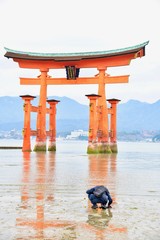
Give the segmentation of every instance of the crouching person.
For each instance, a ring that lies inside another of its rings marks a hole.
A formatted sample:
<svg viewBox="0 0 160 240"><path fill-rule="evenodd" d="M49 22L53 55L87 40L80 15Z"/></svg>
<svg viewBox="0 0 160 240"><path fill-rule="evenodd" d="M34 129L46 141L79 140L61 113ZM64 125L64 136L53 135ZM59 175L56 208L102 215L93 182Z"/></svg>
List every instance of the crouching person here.
<svg viewBox="0 0 160 240"><path fill-rule="evenodd" d="M86 192L88 195L88 197L92 204L93 204L92 207L94 209L98 208L98 205L96 204L100 203L101 204L100 208L107 209L105 208L110 208L112 203L112 199L110 195L109 191L106 187L101 185L102 186L96 186L86 191Z"/></svg>

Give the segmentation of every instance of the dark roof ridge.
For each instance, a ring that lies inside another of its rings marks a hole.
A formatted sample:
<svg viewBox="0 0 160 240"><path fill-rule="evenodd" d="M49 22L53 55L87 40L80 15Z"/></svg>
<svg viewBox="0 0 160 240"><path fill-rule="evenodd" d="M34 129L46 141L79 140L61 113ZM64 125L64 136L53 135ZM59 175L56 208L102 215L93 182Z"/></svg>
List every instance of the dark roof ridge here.
<svg viewBox="0 0 160 240"><path fill-rule="evenodd" d="M4 55L7 57L11 57L9 53L14 54L23 55L27 56L44 57L54 57L52 58L57 57L55 58L62 57L84 57L91 56L89 57L96 56L94 57L101 55L101 56L106 55L119 54L136 50L141 49L146 46L149 42L150 41L147 41L140 44L134 46L123 48L116 49L112 50L103 51L87 52L82 52L64 53L45 53L31 52L19 51L11 49L4 47L4 49L8 52Z"/></svg>

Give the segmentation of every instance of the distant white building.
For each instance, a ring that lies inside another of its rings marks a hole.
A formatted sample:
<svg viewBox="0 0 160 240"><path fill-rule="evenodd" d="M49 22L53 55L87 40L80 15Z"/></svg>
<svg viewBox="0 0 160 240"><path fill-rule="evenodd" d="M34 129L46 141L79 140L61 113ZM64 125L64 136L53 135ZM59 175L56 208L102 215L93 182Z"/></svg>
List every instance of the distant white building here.
<svg viewBox="0 0 160 240"><path fill-rule="evenodd" d="M88 137L88 131L79 130L75 130L71 132L71 134L66 136L66 139L69 140L75 140L82 136L83 137Z"/></svg>

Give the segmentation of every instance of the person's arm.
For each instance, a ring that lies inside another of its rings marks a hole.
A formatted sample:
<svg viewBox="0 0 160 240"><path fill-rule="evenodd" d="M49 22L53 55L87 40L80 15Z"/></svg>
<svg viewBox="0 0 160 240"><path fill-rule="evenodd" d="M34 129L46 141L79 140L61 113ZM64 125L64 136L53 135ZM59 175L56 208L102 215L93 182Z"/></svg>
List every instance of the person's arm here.
<svg viewBox="0 0 160 240"><path fill-rule="evenodd" d="M111 195L110 194L109 190L105 187L106 191L105 191L107 195Z"/></svg>
<svg viewBox="0 0 160 240"><path fill-rule="evenodd" d="M109 192L110 191L106 192L106 194L110 203L112 203L112 198Z"/></svg>
<svg viewBox="0 0 160 240"><path fill-rule="evenodd" d="M92 188L86 191L87 194L92 194L95 190L95 188Z"/></svg>

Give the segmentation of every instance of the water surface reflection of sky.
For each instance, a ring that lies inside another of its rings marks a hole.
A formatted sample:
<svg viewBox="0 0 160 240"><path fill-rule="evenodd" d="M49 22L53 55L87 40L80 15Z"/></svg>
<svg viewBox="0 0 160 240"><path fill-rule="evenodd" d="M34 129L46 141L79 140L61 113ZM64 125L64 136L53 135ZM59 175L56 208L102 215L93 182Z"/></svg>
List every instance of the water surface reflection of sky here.
<svg viewBox="0 0 160 240"><path fill-rule="evenodd" d="M111 225L110 221L113 215L111 209L103 210L99 209L95 211L91 209L91 205L85 193L88 188L98 184L110 185L112 194L115 201L115 188L116 160L116 155L88 155L87 159L88 163L85 168L79 166L80 162L82 164L81 160L77 161L71 160L63 162L56 159L56 154L52 153L35 153L32 159L32 153L23 153L23 168L21 194L21 202L19 206L16 219L17 233L17 239L75 239L87 236L87 239L98 239L106 239L105 237L108 232L122 232L126 234L127 230L125 227Z"/></svg>
<svg viewBox="0 0 160 240"><path fill-rule="evenodd" d="M23 153L19 150L6 151L2 150L0 152L1 159L0 166L0 177L1 181L0 200L1 215L0 218L0 239L5 240L54 239L59 240L74 239L111 240L115 239L128 240L148 240L152 239L156 240L160 239L159 225L160 191L159 187L160 183L159 175L160 165L159 161L160 155L158 150L159 146L155 145L149 144L146 153L144 150L146 146L127 143L120 145L118 155L112 154L86 155L86 143L77 142L72 144L68 143L64 143L58 146L57 153L37 153L33 152L29 153ZM102 184L108 187L114 200L112 209L102 210L93 210L90 203L87 198L86 190L98 184ZM63 150L59 149L63 146Z"/></svg>

